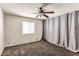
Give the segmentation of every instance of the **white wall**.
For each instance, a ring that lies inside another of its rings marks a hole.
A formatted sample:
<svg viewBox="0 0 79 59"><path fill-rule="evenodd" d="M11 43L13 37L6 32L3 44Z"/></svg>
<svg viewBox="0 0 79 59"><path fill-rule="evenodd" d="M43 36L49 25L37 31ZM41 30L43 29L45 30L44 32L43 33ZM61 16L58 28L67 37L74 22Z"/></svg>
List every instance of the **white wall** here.
<svg viewBox="0 0 79 59"><path fill-rule="evenodd" d="M0 56L2 54L4 47L4 23L3 16L3 12L1 8L0 9Z"/></svg>
<svg viewBox="0 0 79 59"><path fill-rule="evenodd" d="M41 40L42 36L42 20L38 20L30 19L18 16L11 15L9 14L5 14L5 47L16 45L27 43L33 42ZM35 30L35 34L27 34L23 35L22 32L22 21L31 21L35 22L36 26L35 27L36 32Z"/></svg>

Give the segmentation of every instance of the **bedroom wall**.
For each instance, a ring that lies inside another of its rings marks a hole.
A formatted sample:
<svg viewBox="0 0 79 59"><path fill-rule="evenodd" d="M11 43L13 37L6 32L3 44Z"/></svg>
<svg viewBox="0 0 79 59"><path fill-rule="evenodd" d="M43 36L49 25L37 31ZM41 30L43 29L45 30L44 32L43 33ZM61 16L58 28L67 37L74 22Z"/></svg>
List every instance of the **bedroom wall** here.
<svg viewBox="0 0 79 59"><path fill-rule="evenodd" d="M0 56L2 54L4 47L4 25L3 12L1 8L0 9Z"/></svg>
<svg viewBox="0 0 79 59"><path fill-rule="evenodd" d="M38 20L27 18L22 17L8 14L5 14L5 47L17 45L27 43L33 42L41 40L42 36L42 20ZM22 21L31 21L35 22L36 26L35 24L35 34L22 34Z"/></svg>

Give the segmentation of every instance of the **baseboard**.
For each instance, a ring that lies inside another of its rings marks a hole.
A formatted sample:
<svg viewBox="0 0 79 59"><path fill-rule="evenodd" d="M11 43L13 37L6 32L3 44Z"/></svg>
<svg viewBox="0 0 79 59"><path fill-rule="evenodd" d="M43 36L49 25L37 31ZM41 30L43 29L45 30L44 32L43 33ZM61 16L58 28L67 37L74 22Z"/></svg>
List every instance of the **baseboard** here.
<svg viewBox="0 0 79 59"><path fill-rule="evenodd" d="M17 44L13 45L5 46L6 47L4 48L9 47L17 46L25 44L29 44L41 41L42 40L37 40L33 41L26 43Z"/></svg>
<svg viewBox="0 0 79 59"><path fill-rule="evenodd" d="M79 52L79 50L73 50L68 48L64 48L66 49L74 53L75 53Z"/></svg>
<svg viewBox="0 0 79 59"><path fill-rule="evenodd" d="M63 48L68 50L74 53L75 53L79 52L79 50L73 50L65 47L61 45L55 44L47 40L45 41L48 41L50 43Z"/></svg>

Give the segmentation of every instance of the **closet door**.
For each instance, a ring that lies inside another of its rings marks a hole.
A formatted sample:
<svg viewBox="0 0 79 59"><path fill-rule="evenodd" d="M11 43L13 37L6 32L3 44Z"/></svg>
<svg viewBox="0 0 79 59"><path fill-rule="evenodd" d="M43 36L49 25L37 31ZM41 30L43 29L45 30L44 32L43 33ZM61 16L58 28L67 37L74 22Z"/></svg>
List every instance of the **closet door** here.
<svg viewBox="0 0 79 59"><path fill-rule="evenodd" d="M67 39L67 15L65 14L66 15L61 15L60 18L60 41L59 42L60 46L62 46L66 47L67 43L66 45Z"/></svg>
<svg viewBox="0 0 79 59"><path fill-rule="evenodd" d="M52 35L53 29L52 30L53 23L52 25L52 20L48 19L46 22L46 28L45 26L46 30L46 40L51 43L52 43L52 39L53 33Z"/></svg>
<svg viewBox="0 0 79 59"><path fill-rule="evenodd" d="M59 39L59 17L54 17L56 18L51 18L49 19L45 22L46 26L45 25L46 31L45 29L46 35L46 40L53 44L56 44L57 46Z"/></svg>
<svg viewBox="0 0 79 59"><path fill-rule="evenodd" d="M69 35L69 42L68 49L74 52L76 52L78 48L78 17L77 12L71 12L73 13L69 13L68 16L68 25L69 29L68 27Z"/></svg>
<svg viewBox="0 0 79 59"><path fill-rule="evenodd" d="M60 28L59 24L60 26L59 21L60 20L59 17L53 17L55 18L51 20L53 21L52 24L52 29L54 30L50 30L53 32L50 33L54 34L50 36L54 39L52 39L52 43L57 45L60 37L59 38L60 35L58 34L60 33L59 30L60 32L59 26Z"/></svg>

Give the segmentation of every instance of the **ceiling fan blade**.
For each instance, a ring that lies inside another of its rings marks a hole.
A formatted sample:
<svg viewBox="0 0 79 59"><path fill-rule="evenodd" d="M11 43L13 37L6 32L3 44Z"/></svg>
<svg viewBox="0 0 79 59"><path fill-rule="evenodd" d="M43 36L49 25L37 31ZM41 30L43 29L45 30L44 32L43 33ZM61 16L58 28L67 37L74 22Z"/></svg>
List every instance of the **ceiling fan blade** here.
<svg viewBox="0 0 79 59"><path fill-rule="evenodd" d="M43 17L44 15L47 19L48 17L48 16L44 14Z"/></svg>
<svg viewBox="0 0 79 59"><path fill-rule="evenodd" d="M42 7L42 8L47 6L51 4L52 3L43 3L41 7Z"/></svg>
<svg viewBox="0 0 79 59"><path fill-rule="evenodd" d="M54 11L50 11L48 12L42 12L45 13L54 13Z"/></svg>

